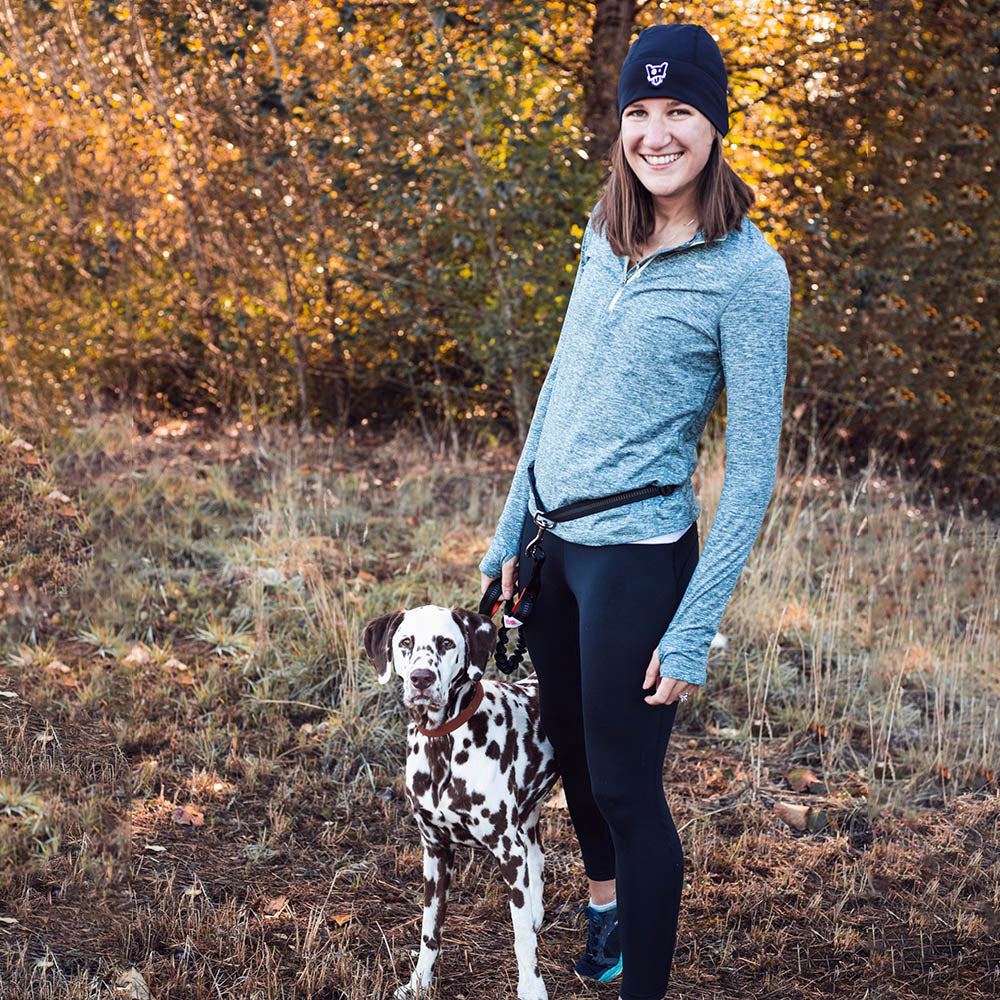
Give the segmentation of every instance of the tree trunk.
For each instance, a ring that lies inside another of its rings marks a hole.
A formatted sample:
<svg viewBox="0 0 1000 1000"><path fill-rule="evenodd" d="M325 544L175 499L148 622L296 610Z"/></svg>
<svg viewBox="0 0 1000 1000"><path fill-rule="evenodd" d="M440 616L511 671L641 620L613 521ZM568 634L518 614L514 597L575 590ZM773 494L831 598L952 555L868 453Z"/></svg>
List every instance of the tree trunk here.
<svg viewBox="0 0 1000 1000"><path fill-rule="evenodd" d="M618 133L617 85L618 75L630 42L637 8L636 0L593 0L594 17L589 45L589 52L583 80L584 114L584 126L590 137L589 148L591 158L604 159L609 153Z"/></svg>

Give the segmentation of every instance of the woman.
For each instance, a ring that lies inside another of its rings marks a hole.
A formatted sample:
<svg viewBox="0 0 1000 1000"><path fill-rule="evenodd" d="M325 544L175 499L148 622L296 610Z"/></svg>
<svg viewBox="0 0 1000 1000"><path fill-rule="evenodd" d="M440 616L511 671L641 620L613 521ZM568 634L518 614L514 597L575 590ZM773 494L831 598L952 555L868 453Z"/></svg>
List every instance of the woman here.
<svg viewBox="0 0 1000 1000"><path fill-rule="evenodd" d="M663 763L677 705L705 683L708 650L773 492L782 406L790 293L785 263L746 215L755 195L722 160L721 138L728 132L727 77L721 53L709 33L697 25L659 25L645 29L627 52L618 83L620 135L611 153L609 179L583 235L579 267L561 333L491 546L480 564L483 590L499 576L505 599L513 594L515 573L526 582L535 564L524 548L538 533L534 515L583 498L599 498L655 482L675 490L556 524L544 532L540 593L522 631L539 681L542 723L555 748L590 890L588 943L575 968L580 975L604 982L622 973L620 1000L661 1000L669 982L683 879L683 850L661 788ZM727 391L726 470L721 500L700 558L696 523L700 509L691 487L698 439L724 385Z"/></svg>

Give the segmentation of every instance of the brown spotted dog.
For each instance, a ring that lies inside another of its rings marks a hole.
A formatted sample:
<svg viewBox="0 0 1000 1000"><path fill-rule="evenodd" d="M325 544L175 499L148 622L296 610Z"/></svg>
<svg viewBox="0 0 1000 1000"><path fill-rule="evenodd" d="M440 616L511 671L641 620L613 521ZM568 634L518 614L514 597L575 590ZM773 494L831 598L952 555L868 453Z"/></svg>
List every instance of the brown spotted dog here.
<svg viewBox="0 0 1000 1000"><path fill-rule="evenodd" d="M557 778L553 749L541 730L535 678L515 682L481 679L496 641L496 629L491 620L471 611L426 606L385 615L369 623L364 634L365 650L376 665L379 683L387 683L394 671L404 680L403 700L409 714L406 788L424 847L424 905L420 954L409 984L396 991L397 998L424 997L431 983L433 964L439 951L455 845L483 845L495 855L508 886L519 976L517 994L519 1000L546 1000L547 994L536 959L536 933L543 919L543 857L538 821L542 801Z"/></svg>

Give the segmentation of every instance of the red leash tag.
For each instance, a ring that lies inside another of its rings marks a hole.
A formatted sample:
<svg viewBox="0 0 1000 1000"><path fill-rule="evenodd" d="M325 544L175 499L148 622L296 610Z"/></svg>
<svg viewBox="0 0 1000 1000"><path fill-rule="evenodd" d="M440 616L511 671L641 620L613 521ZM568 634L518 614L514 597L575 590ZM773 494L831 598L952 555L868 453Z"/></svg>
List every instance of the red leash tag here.
<svg viewBox="0 0 1000 1000"><path fill-rule="evenodd" d="M502 619L503 621L503 625L507 628L516 628L522 626L523 624L520 620L512 616L504 614Z"/></svg>

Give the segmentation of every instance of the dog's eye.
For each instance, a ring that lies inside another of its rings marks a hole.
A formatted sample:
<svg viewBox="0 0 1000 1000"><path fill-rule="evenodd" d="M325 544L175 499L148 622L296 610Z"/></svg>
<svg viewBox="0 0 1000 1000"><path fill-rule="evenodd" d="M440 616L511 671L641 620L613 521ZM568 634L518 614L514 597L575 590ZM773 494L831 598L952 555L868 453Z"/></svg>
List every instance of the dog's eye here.
<svg viewBox="0 0 1000 1000"><path fill-rule="evenodd" d="M413 638L410 636L406 636L400 640L400 646L408 649L413 646Z"/></svg>
<svg viewBox="0 0 1000 1000"><path fill-rule="evenodd" d="M445 649L450 649L455 648L455 644L453 640L446 638L444 638L441 643L442 647Z"/></svg>

